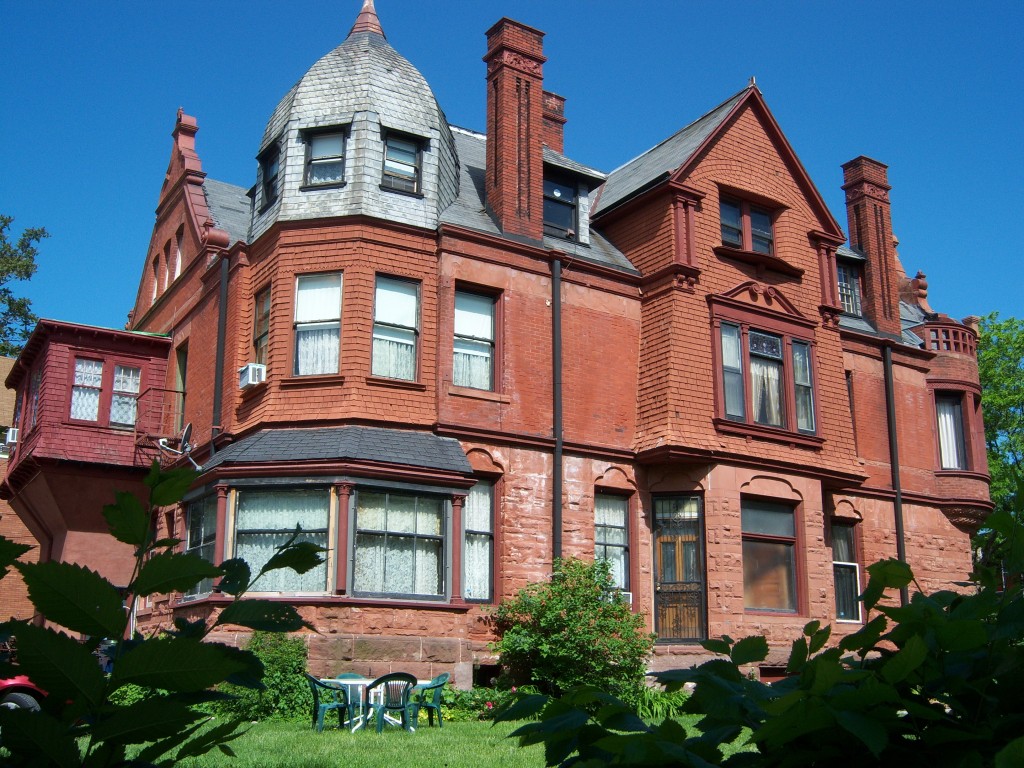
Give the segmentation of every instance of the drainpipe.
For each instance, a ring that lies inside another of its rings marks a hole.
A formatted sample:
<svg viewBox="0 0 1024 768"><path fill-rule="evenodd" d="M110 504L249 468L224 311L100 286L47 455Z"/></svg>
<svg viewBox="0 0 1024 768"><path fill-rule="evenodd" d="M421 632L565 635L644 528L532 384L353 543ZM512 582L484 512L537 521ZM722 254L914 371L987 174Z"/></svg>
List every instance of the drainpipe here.
<svg viewBox="0 0 1024 768"><path fill-rule="evenodd" d="M223 376L226 336L227 310L229 267L229 254L223 253L220 260L220 281L216 354L214 372L215 376L212 413L211 437L209 455L211 459L215 453L215 438L219 433L222 427L222 404Z"/></svg>
<svg viewBox="0 0 1024 768"><path fill-rule="evenodd" d="M894 504L897 557L902 562L906 562L905 542L897 435L892 356L892 345L886 344L883 348L884 375L887 413L887 419L892 486L894 491ZM909 602L908 588L904 586L900 590L901 605L906 606Z"/></svg>
<svg viewBox="0 0 1024 768"><path fill-rule="evenodd" d="M553 425L554 447L553 454L552 551L554 558L562 558L562 503L563 469L562 360L561 276L561 263L560 254L552 254L552 339Z"/></svg>

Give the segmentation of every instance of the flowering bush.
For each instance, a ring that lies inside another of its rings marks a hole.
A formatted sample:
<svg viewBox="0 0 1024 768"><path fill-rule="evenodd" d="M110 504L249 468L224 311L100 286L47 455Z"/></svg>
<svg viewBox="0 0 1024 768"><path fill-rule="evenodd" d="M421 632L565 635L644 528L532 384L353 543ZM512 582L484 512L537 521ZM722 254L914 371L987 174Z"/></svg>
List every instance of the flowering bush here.
<svg viewBox="0 0 1024 768"><path fill-rule="evenodd" d="M495 713L516 699L517 694L537 693L533 686L513 686L509 688L495 688L479 687L469 690L446 688L444 692L444 716L446 720L460 721L493 720Z"/></svg>

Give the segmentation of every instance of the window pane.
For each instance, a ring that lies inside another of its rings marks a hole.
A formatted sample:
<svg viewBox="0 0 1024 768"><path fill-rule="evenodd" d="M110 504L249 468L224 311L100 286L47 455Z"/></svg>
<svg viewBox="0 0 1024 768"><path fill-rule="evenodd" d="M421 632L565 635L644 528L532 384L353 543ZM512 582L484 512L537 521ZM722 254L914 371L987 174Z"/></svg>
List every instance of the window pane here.
<svg viewBox="0 0 1024 768"><path fill-rule="evenodd" d="M216 496L207 496L200 500L188 504L187 511L186 534L186 552L198 555L209 562L213 562L215 554L216 526ZM187 591L185 596L193 596L211 593L213 586L213 578L203 580Z"/></svg>
<svg viewBox="0 0 1024 768"><path fill-rule="evenodd" d="M339 351L340 331L338 323L321 323L304 325L296 327L295 375L335 374L339 369Z"/></svg>
<svg viewBox="0 0 1024 768"><path fill-rule="evenodd" d="M575 206L553 199L545 198L543 211L544 223L561 231L575 230Z"/></svg>
<svg viewBox="0 0 1024 768"><path fill-rule="evenodd" d="M374 315L374 321L409 328L416 328L418 319L418 284L407 281L378 277L376 287L376 295Z"/></svg>
<svg viewBox="0 0 1024 768"><path fill-rule="evenodd" d="M750 215L751 223L752 249L757 252L771 254L773 237L772 230L771 216L766 212L751 208Z"/></svg>
<svg viewBox="0 0 1024 768"><path fill-rule="evenodd" d="M744 581L744 607L750 609L778 610L791 612L796 610L795 569L794 546L788 543L745 540L742 546Z"/></svg>
<svg viewBox="0 0 1024 768"><path fill-rule="evenodd" d="M551 197L571 204L575 202L576 190L574 185L550 179L544 179L544 193L545 197Z"/></svg>
<svg viewBox="0 0 1024 768"><path fill-rule="evenodd" d="M295 319L298 323L339 319L341 312L342 286L342 275L338 273L299 276L297 280Z"/></svg>
<svg viewBox="0 0 1024 768"><path fill-rule="evenodd" d="M493 544L493 482L482 481L474 485L467 496L463 508L463 524L465 532L463 563L463 596L469 600L490 600L492 593Z"/></svg>
<svg viewBox="0 0 1024 768"><path fill-rule="evenodd" d="M857 566L835 563L833 568L837 618L844 620L860 620L860 607L858 599L858 579Z"/></svg>
<svg viewBox="0 0 1024 768"><path fill-rule="evenodd" d="M311 162L307 182L309 184L336 184L344 181L343 160L316 160Z"/></svg>
<svg viewBox="0 0 1024 768"><path fill-rule="evenodd" d="M492 374L492 346L487 342L481 342L462 339L455 339L453 345L453 385L488 390L493 389Z"/></svg>
<svg viewBox="0 0 1024 768"><path fill-rule="evenodd" d="M745 400L742 370L742 354L740 344L740 330L738 326L723 324L721 328L721 339L724 377L725 409L726 417L742 419L745 417Z"/></svg>
<svg viewBox="0 0 1024 768"><path fill-rule="evenodd" d="M760 356L782 359L782 338L773 334L768 334L752 330L749 333L749 348L751 353Z"/></svg>
<svg viewBox="0 0 1024 768"><path fill-rule="evenodd" d="M343 133L331 133L329 134L315 134L311 137L310 150L311 157L315 159L334 156L335 157L343 155Z"/></svg>
<svg viewBox="0 0 1024 768"><path fill-rule="evenodd" d="M721 231L723 244L730 245L736 247L742 247L743 243L742 232L742 219L740 206L728 201L721 201L720 206Z"/></svg>
<svg viewBox="0 0 1024 768"><path fill-rule="evenodd" d="M416 372L416 352L414 331L375 326L374 333L372 355L372 375L407 380L415 380Z"/></svg>
<svg viewBox="0 0 1024 768"><path fill-rule="evenodd" d="M455 310L454 333L459 336L486 340L490 341L494 339L493 326L494 302L493 297L466 293L457 292L455 298Z"/></svg>
<svg viewBox="0 0 1024 768"><path fill-rule="evenodd" d="M792 348L793 350L794 378L795 384L809 386L811 383L811 379L809 357L809 344L798 342L793 342Z"/></svg>
<svg viewBox="0 0 1024 768"><path fill-rule="evenodd" d="M602 526L616 526L622 528L627 524L628 498L603 494L595 494L595 524Z"/></svg>
<svg viewBox="0 0 1024 768"><path fill-rule="evenodd" d="M795 537L795 529L794 512L792 507L782 504L744 499L741 505L741 521L743 533L750 533L784 537Z"/></svg>
<svg viewBox="0 0 1024 768"><path fill-rule="evenodd" d="M75 363L74 385L72 391L70 418L92 421L98 420L98 416L103 365L101 361L77 359Z"/></svg>
<svg viewBox="0 0 1024 768"><path fill-rule="evenodd" d="M464 525L466 529L482 532L493 532L492 512L493 500L493 484L486 482L478 482L470 491L464 503L463 514Z"/></svg>
<svg viewBox="0 0 1024 768"><path fill-rule="evenodd" d="M854 548L853 527L849 525L837 524L833 524L831 531L832 537L832 555L834 561L855 562Z"/></svg>
<svg viewBox="0 0 1024 768"><path fill-rule="evenodd" d="M859 283L859 269L855 266L844 264L837 264L837 270L839 294L843 311L850 314L861 315Z"/></svg>
<svg viewBox="0 0 1024 768"><path fill-rule="evenodd" d="M815 428L813 393L811 379L809 345L802 342L793 342L792 347L796 413L798 430L809 432L813 432Z"/></svg>

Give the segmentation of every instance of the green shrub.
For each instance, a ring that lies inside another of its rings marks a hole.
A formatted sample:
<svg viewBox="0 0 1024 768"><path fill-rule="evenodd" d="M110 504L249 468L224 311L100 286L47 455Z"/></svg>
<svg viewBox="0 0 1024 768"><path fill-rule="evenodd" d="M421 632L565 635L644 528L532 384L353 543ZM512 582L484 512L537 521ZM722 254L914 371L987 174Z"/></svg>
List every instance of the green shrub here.
<svg viewBox="0 0 1024 768"><path fill-rule="evenodd" d="M537 693L536 687L527 685L521 687L499 688L475 687L469 691L448 687L444 691L444 719L459 722L485 720L492 720L497 712L512 703L519 695Z"/></svg>
<svg viewBox="0 0 1024 768"><path fill-rule="evenodd" d="M669 718L676 718L684 714L684 705L689 697L687 693L681 689L670 691L660 686L644 686L630 702L639 717L648 722L662 721Z"/></svg>
<svg viewBox="0 0 1024 768"><path fill-rule="evenodd" d="M612 587L608 562L601 560L590 562L572 558L555 561L551 580L527 585L514 597L500 604L493 615L500 638L495 645L499 660L517 683L532 683L545 692L558 693L581 684L599 686L619 696L635 696L643 685L647 659L653 647L654 636L646 632L643 616L632 613L630 607Z"/></svg>
<svg viewBox="0 0 1024 768"><path fill-rule="evenodd" d="M234 697L218 704L217 709L221 714L247 721L278 720L300 720L308 719L313 701L303 674L307 667L307 645L301 637L256 631L246 646L262 663L264 670L263 689L256 689L230 685L223 685L220 690Z"/></svg>

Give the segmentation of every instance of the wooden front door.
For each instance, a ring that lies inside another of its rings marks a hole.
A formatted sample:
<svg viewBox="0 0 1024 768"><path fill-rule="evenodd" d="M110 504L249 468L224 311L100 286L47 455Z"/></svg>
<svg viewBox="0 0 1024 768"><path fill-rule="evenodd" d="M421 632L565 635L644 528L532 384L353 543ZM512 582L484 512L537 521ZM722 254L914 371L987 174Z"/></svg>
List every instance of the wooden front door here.
<svg viewBox="0 0 1024 768"><path fill-rule="evenodd" d="M700 496L655 497L654 578L655 629L659 641L693 641L706 639L706 601L702 505Z"/></svg>

